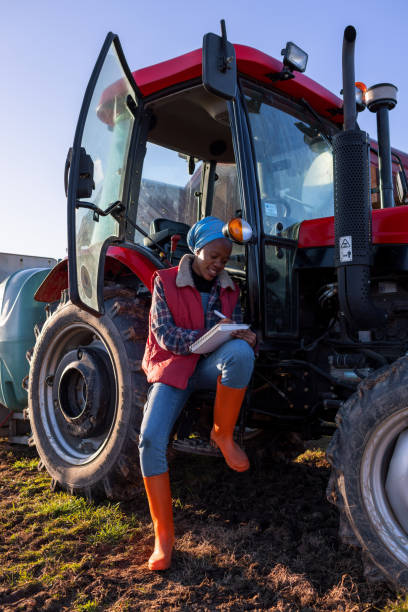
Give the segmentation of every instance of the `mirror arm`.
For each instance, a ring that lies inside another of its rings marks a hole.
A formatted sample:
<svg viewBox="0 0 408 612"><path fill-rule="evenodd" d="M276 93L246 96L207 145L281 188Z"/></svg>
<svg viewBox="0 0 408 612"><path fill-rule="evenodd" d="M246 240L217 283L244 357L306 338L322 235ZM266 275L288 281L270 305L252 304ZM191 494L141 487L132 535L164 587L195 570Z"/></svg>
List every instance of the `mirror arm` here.
<svg viewBox="0 0 408 612"><path fill-rule="evenodd" d="M118 216L125 208L119 200L111 204L104 210L101 209L95 205L87 202L77 201L76 208L85 208L93 211L94 213L93 219L97 222L99 221L99 216L105 217L111 214L117 220L119 220Z"/></svg>
<svg viewBox="0 0 408 612"><path fill-rule="evenodd" d="M99 216L105 217L111 214L118 222L123 218L135 229L145 237L146 237L158 248L160 257L163 263L170 265L165 253L160 245L146 232L138 225L131 220L127 215L122 215L125 208L119 200L110 205L104 210L91 203L87 202L77 201L76 208L85 208L94 212L94 221L99 221Z"/></svg>

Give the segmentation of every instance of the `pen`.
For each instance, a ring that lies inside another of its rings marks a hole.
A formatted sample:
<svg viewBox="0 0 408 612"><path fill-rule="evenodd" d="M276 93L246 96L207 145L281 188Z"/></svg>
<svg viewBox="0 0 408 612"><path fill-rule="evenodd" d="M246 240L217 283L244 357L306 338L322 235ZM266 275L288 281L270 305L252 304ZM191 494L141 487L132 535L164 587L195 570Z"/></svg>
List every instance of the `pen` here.
<svg viewBox="0 0 408 612"><path fill-rule="evenodd" d="M215 315L222 319L224 318L228 318L225 315L220 312L216 310L213 311Z"/></svg>

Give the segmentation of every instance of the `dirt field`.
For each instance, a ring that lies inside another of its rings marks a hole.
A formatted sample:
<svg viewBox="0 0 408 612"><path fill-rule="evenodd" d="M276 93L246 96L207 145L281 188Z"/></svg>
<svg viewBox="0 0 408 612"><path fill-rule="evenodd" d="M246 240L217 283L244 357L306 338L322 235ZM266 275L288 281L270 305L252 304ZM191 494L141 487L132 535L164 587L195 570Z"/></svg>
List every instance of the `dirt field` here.
<svg viewBox="0 0 408 612"><path fill-rule="evenodd" d="M245 474L232 473L221 460L179 455L172 461L171 472L177 543L172 568L164 573L150 573L145 566L153 541L143 490L136 499L125 504L92 504L61 492L50 492L48 475L38 471L34 451L20 447L12 447L3 442L0 447L0 609L5 612L12 610L43 611L207 610L346 611L407 609L396 604L396 596L383 585L372 586L365 582L359 555L339 544L337 537L337 513L324 498L329 469L322 452L307 451L294 460L276 456Z"/></svg>

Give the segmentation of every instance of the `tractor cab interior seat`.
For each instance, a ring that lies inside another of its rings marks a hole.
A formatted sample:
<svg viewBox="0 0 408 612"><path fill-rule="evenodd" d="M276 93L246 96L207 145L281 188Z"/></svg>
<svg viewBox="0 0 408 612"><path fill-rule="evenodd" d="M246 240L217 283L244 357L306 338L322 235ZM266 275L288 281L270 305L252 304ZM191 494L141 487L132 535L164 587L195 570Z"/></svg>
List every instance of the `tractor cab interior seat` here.
<svg viewBox="0 0 408 612"><path fill-rule="evenodd" d="M149 230L149 236L144 238L143 242L146 247L154 249L156 248L153 240L162 247L166 254L169 255L171 243L171 237L174 235L179 235L180 237L171 261L174 263L178 263L182 256L187 253L191 253L187 244L187 234L190 228L190 226L184 223L163 218L156 218L151 222Z"/></svg>

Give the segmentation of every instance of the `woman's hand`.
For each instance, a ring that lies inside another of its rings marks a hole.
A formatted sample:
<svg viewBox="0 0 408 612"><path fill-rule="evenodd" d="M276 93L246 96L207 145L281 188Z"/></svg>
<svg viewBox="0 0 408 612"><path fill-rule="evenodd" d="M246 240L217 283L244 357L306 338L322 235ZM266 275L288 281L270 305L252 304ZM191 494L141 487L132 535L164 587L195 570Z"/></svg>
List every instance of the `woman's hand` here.
<svg viewBox="0 0 408 612"><path fill-rule="evenodd" d="M231 333L232 337L245 340L252 348L255 348L257 340L256 334L250 329L247 329L243 330L236 330Z"/></svg>

